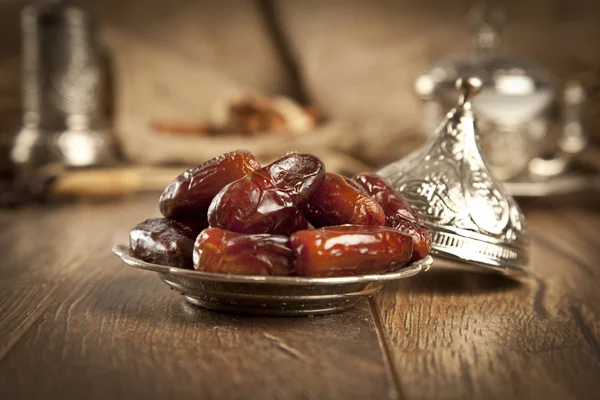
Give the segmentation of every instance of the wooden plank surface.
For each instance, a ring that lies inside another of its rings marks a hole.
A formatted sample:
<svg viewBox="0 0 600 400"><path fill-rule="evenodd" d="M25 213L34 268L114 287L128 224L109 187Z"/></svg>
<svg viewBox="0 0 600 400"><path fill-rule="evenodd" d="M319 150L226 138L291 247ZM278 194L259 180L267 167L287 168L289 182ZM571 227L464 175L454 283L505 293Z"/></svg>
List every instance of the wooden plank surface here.
<svg viewBox="0 0 600 400"><path fill-rule="evenodd" d="M451 271L431 271L416 278L388 286L376 299L388 344L390 357L403 394L407 399L503 399L512 398L535 399L585 399L600 398L600 294L599 286L600 266L596 261L600 252L600 215L597 210L560 209L528 209L526 213L528 226L532 236L532 269L534 276L519 283L493 276Z"/></svg>
<svg viewBox="0 0 600 400"><path fill-rule="evenodd" d="M10 216L3 214L0 220L9 229L2 237L2 248L9 251L9 262L1 265L0 310L1 326L0 399L86 398L91 399L199 399L246 398L267 399L290 398L395 398L395 389L389 379L367 301L347 313L316 318L254 318L220 314L188 306L178 294L169 290L155 275L126 267L110 251L110 245L125 239L130 226L154 212L156 198L139 201L18 211Z"/></svg>
<svg viewBox="0 0 600 400"><path fill-rule="evenodd" d="M167 289L156 275L128 268L109 252L112 244L125 240L130 225L157 214L155 195L114 202L27 208L15 211L0 211L0 247L3 257L0 267L0 399L48 399L81 398L100 399L229 398L252 399L306 398L349 399L456 399L460 398L577 399L600 398L600 267L596 261L600 255L600 211L562 207L526 209L532 240L533 276L520 283L492 275L436 270L389 286L376 298L342 314L310 318L254 318L214 313L187 305L179 295Z"/></svg>

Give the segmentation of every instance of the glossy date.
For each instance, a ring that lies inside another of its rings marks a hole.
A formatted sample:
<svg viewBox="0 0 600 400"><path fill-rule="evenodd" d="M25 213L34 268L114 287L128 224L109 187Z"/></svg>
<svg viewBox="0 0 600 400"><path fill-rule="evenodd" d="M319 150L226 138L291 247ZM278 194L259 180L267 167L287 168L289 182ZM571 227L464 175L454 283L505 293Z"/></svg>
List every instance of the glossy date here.
<svg viewBox="0 0 600 400"><path fill-rule="evenodd" d="M411 259L413 261L423 258L429 254L431 247L431 233L428 228L420 224L420 220L419 216L412 208L406 199L399 194L382 178L375 174L364 173L356 175L353 179L383 208L386 218L386 226L391 227L411 236L413 240L413 255Z"/></svg>
<svg viewBox="0 0 600 400"><path fill-rule="evenodd" d="M412 238L392 228L377 226L342 225L310 230L305 230L294 233L290 239L291 247L296 259L296 272L298 276L317 277L350 276L384 272L399 268L407 263L412 254Z"/></svg>
<svg viewBox="0 0 600 400"><path fill-rule="evenodd" d="M293 272L293 255L289 245L289 240L287 236L264 234L242 234L215 228L208 228L201 232L195 243L193 257L195 270L216 273L242 275L268 275L287 276Z"/></svg>
<svg viewBox="0 0 600 400"><path fill-rule="evenodd" d="M254 172L239 180L230 184L215 196L208 212L209 226L216 227L240 233L267 233L288 235L298 230L305 229L308 225L305 218L289 194L274 187L269 177L259 170Z"/></svg>
<svg viewBox="0 0 600 400"><path fill-rule="evenodd" d="M425 257L430 253L432 240L431 231L426 227L420 224L407 221L399 221L394 228L405 234L410 236L413 240L413 254L411 258L411 261L419 260Z"/></svg>
<svg viewBox="0 0 600 400"><path fill-rule="evenodd" d="M362 173L355 176L353 180L365 190L367 194L371 196L382 208L386 217L386 225L394 227L397 222L401 220L407 220L413 222L420 222L419 215L412 208L406 199L399 194L381 177L372 173Z"/></svg>
<svg viewBox="0 0 600 400"><path fill-rule="evenodd" d="M271 180L276 187L288 193L296 204L300 204L306 201L315 191L323 181L325 176L325 167L322 161L318 158L309 154L303 154L292 152L270 164L264 168L265 172L270 176Z"/></svg>
<svg viewBox="0 0 600 400"><path fill-rule="evenodd" d="M213 198L225 185L243 177L248 173L261 167L253 154L245 150L237 150L212 159L196 167L184 172L166 187L161 196L159 202L160 211L166 217L185 221L189 220L206 221L208 208Z"/></svg>
<svg viewBox="0 0 600 400"><path fill-rule="evenodd" d="M299 230L306 229L308 225L307 220L297 206L299 202L312 194L317 188L323 179L325 173L322 163L313 156L291 153L267 166L252 172L240 179L228 185L215 196L209 208L208 217L210 226L216 227L240 233L267 233L288 235Z"/></svg>
<svg viewBox="0 0 600 400"><path fill-rule="evenodd" d="M349 179L340 175L326 172L324 181L302 208L307 219L315 228L345 224L368 225L385 225L385 215L380 205L373 199L357 184Z"/></svg>
<svg viewBox="0 0 600 400"><path fill-rule="evenodd" d="M192 268L193 264L192 259L192 252L194 245L194 241L199 231L195 228L179 222L164 218L153 218L145 221L135 226L130 232L130 247L133 253L136 257L148 262L165 265L187 268Z"/></svg>

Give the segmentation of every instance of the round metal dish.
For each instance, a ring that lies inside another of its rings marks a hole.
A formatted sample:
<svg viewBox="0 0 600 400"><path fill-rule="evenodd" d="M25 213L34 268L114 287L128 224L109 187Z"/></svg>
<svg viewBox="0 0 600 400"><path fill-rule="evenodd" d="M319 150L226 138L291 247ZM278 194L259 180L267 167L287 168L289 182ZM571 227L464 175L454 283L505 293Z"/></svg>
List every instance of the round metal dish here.
<svg viewBox="0 0 600 400"><path fill-rule="evenodd" d="M429 268L434 260L430 256L406 266L397 271L382 274L342 277L320 278L230 275L203 272L149 263L133 257L127 244L119 244L112 249L127 265L137 268L157 272L162 280L172 289L182 294L189 303L216 311L269 316L297 316L327 314L342 311L351 307L362 297L377 293L382 287L384 282L410 277Z"/></svg>

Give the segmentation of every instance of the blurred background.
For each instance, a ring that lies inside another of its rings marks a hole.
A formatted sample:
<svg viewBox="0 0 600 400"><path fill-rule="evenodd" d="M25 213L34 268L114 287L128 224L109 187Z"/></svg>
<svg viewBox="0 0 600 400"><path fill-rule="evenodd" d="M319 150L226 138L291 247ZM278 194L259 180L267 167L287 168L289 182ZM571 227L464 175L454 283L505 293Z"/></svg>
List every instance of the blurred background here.
<svg viewBox="0 0 600 400"><path fill-rule="evenodd" d="M392 1L324 0L236 0L214 1L190 0L85 0L72 2L0 0L0 137L3 161L10 166L59 162L74 166L194 165L233 148L248 148L263 160L270 160L289 150L312 152L322 157L330 169L348 173L377 168L408 154L429 136L427 115L427 92L434 83L417 84L419 76L444 59L462 59L474 53L474 43L492 31L493 53L535 64L534 81L551 82L556 91L543 116L553 121L555 136L562 134L566 115L561 93L568 82L576 82L586 95L571 117L586 134L573 153L600 141L600 2L593 0L530 0L480 1L464 0ZM80 130L101 131L101 138L82 135L62 140L43 150L31 151L32 134L16 135L27 129L51 131ZM97 159L85 148L92 139L97 147L110 147L110 157ZM70 4L86 14L63 13ZM27 17L22 10L28 6L36 10ZM70 107L56 105L70 99ZM59 99L46 94L55 89ZM157 186L164 184L156 171ZM61 156L43 154L54 151Z"/></svg>

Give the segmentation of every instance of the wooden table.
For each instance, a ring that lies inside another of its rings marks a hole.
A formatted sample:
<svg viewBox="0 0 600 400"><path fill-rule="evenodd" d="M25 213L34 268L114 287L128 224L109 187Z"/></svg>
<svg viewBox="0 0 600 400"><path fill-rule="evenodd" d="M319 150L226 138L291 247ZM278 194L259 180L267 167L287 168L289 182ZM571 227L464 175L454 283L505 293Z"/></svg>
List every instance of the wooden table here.
<svg viewBox="0 0 600 400"><path fill-rule="evenodd" d="M381 294L350 311L325 317L289 318L259 318L219 314L187 305L178 294L167 289L155 274L128 268L110 252L112 244L126 240L128 229L137 222L157 214L156 195L106 203L29 207L0 212L0 399L262 399L591 399L600 397L600 210L569 205L525 208L532 239L533 277L520 284L498 276L434 270L389 286Z"/></svg>

